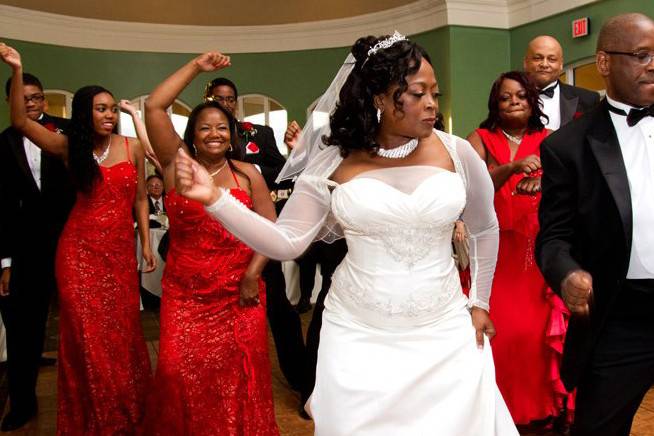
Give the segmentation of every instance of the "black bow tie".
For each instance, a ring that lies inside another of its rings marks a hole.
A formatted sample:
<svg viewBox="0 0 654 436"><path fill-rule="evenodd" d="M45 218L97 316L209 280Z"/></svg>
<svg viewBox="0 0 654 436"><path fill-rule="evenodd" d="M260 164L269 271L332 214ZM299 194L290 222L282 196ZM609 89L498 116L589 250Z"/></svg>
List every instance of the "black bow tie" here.
<svg viewBox="0 0 654 436"><path fill-rule="evenodd" d="M555 90L558 85L558 80L555 85L545 89L539 91L539 94L547 96L549 98L553 98Z"/></svg>
<svg viewBox="0 0 654 436"><path fill-rule="evenodd" d="M628 114L622 109L617 108L609 104L609 109L610 111L623 116L626 116L626 120L629 127L633 127L634 126L645 117L650 116L654 117L654 105L639 109L635 108L630 109Z"/></svg>

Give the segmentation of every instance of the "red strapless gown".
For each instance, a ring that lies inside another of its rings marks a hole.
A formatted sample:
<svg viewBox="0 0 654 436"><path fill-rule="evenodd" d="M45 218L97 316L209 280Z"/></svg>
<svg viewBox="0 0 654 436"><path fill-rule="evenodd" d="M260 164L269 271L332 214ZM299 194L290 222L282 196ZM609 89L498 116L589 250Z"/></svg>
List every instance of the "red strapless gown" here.
<svg viewBox="0 0 654 436"><path fill-rule="evenodd" d="M549 289L535 262L534 255L534 242L539 229L537 216L541 193L533 196L514 195L516 185L525 175L515 174L496 192L494 201L500 229L499 253L490 301L490 315L498 333L492 341L497 384L516 424L525 424L552 416L558 416L568 397L559 376L559 370L568 316L568 312L560 298ZM488 151L500 165L510 162L510 150L507 140L499 130L493 132L483 129L476 129ZM547 135L547 130L525 135L513 160L520 160L531 154L540 155L540 145Z"/></svg>
<svg viewBox="0 0 654 436"><path fill-rule="evenodd" d="M122 162L111 167L101 167L102 179L87 196L80 192L60 238L56 260L56 275L59 292L60 314L60 335L58 373L58 406L57 433L63 435L129 435L141 433L145 409L146 392L151 382L151 368L140 321L139 304L139 292L132 211L137 182L136 169L130 162Z"/></svg>
<svg viewBox="0 0 654 436"><path fill-rule="evenodd" d="M273 406L270 365L268 351L264 284L260 281L260 305L248 308L239 306L239 284L254 253L207 214L200 203L185 198L172 191L165 199L170 222L170 245L162 285L163 290L160 315L160 336L159 355L153 393L148 412L148 433L158 435L232 435L257 436L278 435ZM252 207L251 199L242 189L232 189L231 194L247 206Z"/></svg>

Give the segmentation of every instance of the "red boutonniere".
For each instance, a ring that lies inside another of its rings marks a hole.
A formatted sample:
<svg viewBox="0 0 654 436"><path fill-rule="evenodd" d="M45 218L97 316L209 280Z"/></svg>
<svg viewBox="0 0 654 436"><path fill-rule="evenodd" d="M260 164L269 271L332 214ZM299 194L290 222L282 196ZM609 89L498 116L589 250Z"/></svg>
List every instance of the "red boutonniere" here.
<svg viewBox="0 0 654 436"><path fill-rule="evenodd" d="M575 120L581 117L584 114L581 112L577 111L573 116L573 120Z"/></svg>
<svg viewBox="0 0 654 436"><path fill-rule="evenodd" d="M246 141L250 141L251 138L255 135L256 135L257 131L252 123L248 122L243 122L239 124L239 129L241 136L245 137Z"/></svg>
<svg viewBox="0 0 654 436"><path fill-rule="evenodd" d="M43 124L45 128L46 128L50 131L58 133L62 133L62 130L58 128L57 127L54 123L50 122Z"/></svg>

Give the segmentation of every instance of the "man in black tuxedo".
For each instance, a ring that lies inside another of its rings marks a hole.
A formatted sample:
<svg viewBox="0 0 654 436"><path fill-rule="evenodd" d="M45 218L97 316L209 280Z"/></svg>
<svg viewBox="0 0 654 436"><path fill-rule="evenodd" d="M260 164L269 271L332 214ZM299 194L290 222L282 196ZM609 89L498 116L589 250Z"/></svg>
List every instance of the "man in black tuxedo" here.
<svg viewBox="0 0 654 436"><path fill-rule="evenodd" d="M523 67L525 71L532 79L540 90L543 111L548 117L546 127L551 130L556 130L595 107L599 101L599 93L562 83L558 80L563 70L563 53L559 42L553 37L545 35L537 37L530 41L523 62Z"/></svg>
<svg viewBox="0 0 654 436"><path fill-rule="evenodd" d="M281 371L293 389L299 392L304 389L306 352L302 334L301 323L298 312L293 308L286 295L286 286L280 261L269 260L262 274L266 284L267 302L267 314L277 351ZM285 159L278 150L272 129L266 126L239 121L237 125L237 140L232 142L233 146L238 148L242 160L254 164L262 174L274 199L280 199L278 193L284 191L287 197L290 188L285 185L279 186L274 182L285 163ZM236 85L227 78L217 78L207 84L204 97L220 103L235 116L238 96ZM281 212L282 202L276 202L277 213Z"/></svg>
<svg viewBox="0 0 654 436"><path fill-rule="evenodd" d="M537 261L549 285L561 296L572 313L566 338L561 374L567 389L578 388L573 435L629 435L632 421L642 399L654 382L654 234L654 66L654 22L642 14L626 14L609 19L600 30L597 46L596 66L606 82L607 98L588 114L560 129L544 141L541 148L543 190L539 213L541 227L536 246Z"/></svg>
<svg viewBox="0 0 654 436"><path fill-rule="evenodd" d="M157 174L152 174L146 178L146 186L150 219L149 222L151 228L160 228L162 224L151 216L165 212L164 196L163 179Z"/></svg>
<svg viewBox="0 0 654 436"><path fill-rule="evenodd" d="M56 289L54 274L54 257L59 234L75 199L68 175L62 161L45 153L11 127L0 133L0 202L2 209L0 216L0 254L2 258L2 296L0 300L0 312L6 328L8 363L8 380L10 408L0 427L3 432L23 427L36 413L37 407L35 389L41 355L50 300ZM55 131L66 128L66 120L50 116L44 113L47 108L42 86L37 78L29 74L24 74L24 98L28 116ZM8 96L9 86L8 80L5 90Z"/></svg>

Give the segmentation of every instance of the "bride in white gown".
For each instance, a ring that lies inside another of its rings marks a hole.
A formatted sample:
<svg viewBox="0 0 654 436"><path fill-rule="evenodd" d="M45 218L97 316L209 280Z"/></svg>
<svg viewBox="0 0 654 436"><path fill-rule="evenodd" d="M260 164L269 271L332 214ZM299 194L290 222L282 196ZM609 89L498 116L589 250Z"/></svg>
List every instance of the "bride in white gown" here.
<svg viewBox="0 0 654 436"><path fill-rule="evenodd" d="M287 166L287 175L304 168L293 193L275 224L253 213L224 191L217 190L206 171L181 151L177 159L177 185L180 193L207 204L207 211L244 242L266 256L282 260L298 258L314 239L345 235L349 252L335 273L323 316L315 389L307 406L315 420L315 433L320 436L471 435L518 435L495 382L492 356L487 337L495 333L487 311L498 245L497 223L493 207L493 187L486 168L468 142L454 136L433 130L437 107L438 87L429 57L420 47L398 35L387 39L363 38L356 42L341 75L345 80L324 141L328 146L311 148L322 131L305 131ZM469 299L464 296L452 257L451 239L455 221L461 216L469 228L472 286ZM338 77L329 89L338 91L342 82Z"/></svg>

